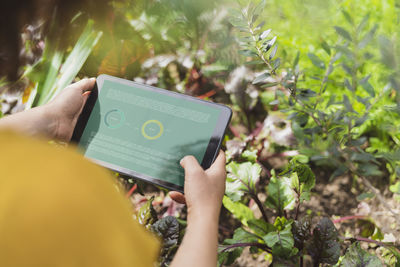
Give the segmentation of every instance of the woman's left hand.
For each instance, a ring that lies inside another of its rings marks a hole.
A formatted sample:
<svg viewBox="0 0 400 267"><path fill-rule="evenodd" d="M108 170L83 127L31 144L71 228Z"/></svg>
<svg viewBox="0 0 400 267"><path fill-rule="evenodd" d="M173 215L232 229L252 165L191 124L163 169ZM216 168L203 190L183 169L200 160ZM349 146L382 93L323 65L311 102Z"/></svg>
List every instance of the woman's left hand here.
<svg viewBox="0 0 400 267"><path fill-rule="evenodd" d="M84 79L67 87L53 100L44 106L45 112L49 114L54 123L54 128L50 136L58 140L69 142L72 136L75 126L89 95L95 84L95 78L91 78L89 79Z"/></svg>
<svg viewBox="0 0 400 267"><path fill-rule="evenodd" d="M72 136L76 123L89 95L95 84L95 78L84 79L67 87L53 100L45 105L33 108L32 109L6 116L0 120L0 129L11 129L32 136L44 136L51 139L55 139L66 142L69 142Z"/></svg>

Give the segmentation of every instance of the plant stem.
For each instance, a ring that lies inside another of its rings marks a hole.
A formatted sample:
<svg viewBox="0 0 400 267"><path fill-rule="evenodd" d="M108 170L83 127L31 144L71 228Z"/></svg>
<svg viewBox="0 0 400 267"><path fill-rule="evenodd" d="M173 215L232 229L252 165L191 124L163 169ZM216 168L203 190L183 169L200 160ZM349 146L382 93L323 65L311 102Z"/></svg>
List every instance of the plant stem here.
<svg viewBox="0 0 400 267"><path fill-rule="evenodd" d="M251 26L251 22L249 20L248 23L248 27L249 31L251 34L253 40L255 44L255 47L257 50L258 55L263 62L267 65L268 69L272 70L273 69L270 63L265 58L263 54L263 53L260 48L257 44L257 37L253 30Z"/></svg>
<svg viewBox="0 0 400 267"><path fill-rule="evenodd" d="M304 259L302 254L300 257L300 267L303 267L304 263Z"/></svg>
<svg viewBox="0 0 400 267"><path fill-rule="evenodd" d="M225 251L233 248L242 247L249 247L247 246L253 247L257 247L265 251L270 252L271 252L271 249L266 245L261 243L255 242L251 242L249 243L238 243L231 245L228 246L221 251L221 252L225 252Z"/></svg>
<svg viewBox="0 0 400 267"><path fill-rule="evenodd" d="M263 205L259 198L258 197L256 193L257 192L252 192L250 195L253 199L257 205L259 209L261 212L263 218L265 222L269 223L269 220Z"/></svg>
<svg viewBox="0 0 400 267"><path fill-rule="evenodd" d="M325 85L328 81L329 75L331 73L333 66L333 61L336 55L337 54L333 54L330 59L329 62L328 67L326 69L321 85L319 91L317 100L314 105L313 109L315 110L316 109L319 102L319 98L322 94L323 89Z"/></svg>
<svg viewBox="0 0 400 267"><path fill-rule="evenodd" d="M300 200L299 198L298 201L296 209L295 220L299 219L298 218L300 206ZM300 198L300 196L298 197Z"/></svg>

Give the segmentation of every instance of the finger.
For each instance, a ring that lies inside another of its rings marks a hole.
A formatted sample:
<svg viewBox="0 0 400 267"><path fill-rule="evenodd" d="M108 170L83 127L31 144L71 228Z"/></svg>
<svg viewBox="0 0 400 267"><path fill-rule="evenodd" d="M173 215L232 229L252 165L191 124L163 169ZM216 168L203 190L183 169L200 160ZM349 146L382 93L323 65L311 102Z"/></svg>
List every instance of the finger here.
<svg viewBox="0 0 400 267"><path fill-rule="evenodd" d="M82 96L82 106L79 112L79 116L80 115L91 93L91 91L87 91L83 93Z"/></svg>
<svg viewBox="0 0 400 267"><path fill-rule="evenodd" d="M170 196L172 200L176 201L178 203L182 204L186 204L186 200L184 195L182 193L175 191L171 191L170 193L169 191L169 196Z"/></svg>
<svg viewBox="0 0 400 267"><path fill-rule="evenodd" d="M75 90L80 90L82 94L88 91L91 91L94 87L96 79L95 78L91 78L89 79L85 78L69 86Z"/></svg>
<svg viewBox="0 0 400 267"><path fill-rule="evenodd" d="M199 171L203 171L202 167L199 164L197 160L194 156L190 155L189 156L185 156L180 162L181 166L184 168L185 172L185 176L188 174L194 173Z"/></svg>
<svg viewBox="0 0 400 267"><path fill-rule="evenodd" d="M225 154L221 149L218 156L214 162L208 170L210 172L225 172L226 161L226 157Z"/></svg>

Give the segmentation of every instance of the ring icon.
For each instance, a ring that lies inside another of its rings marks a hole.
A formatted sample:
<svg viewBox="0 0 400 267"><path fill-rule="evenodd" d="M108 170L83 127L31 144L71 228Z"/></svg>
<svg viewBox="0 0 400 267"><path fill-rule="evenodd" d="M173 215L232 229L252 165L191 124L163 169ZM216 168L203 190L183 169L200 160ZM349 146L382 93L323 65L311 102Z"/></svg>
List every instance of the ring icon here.
<svg viewBox="0 0 400 267"><path fill-rule="evenodd" d="M121 110L117 109L112 109L106 113L104 120L105 123L108 128L115 129L120 127L124 124L125 120L125 118L124 114Z"/></svg>
<svg viewBox="0 0 400 267"><path fill-rule="evenodd" d="M145 138L149 140L153 140L158 139L162 135L164 130L163 126L161 122L157 120L147 120L142 126L141 130L142 134Z"/></svg>

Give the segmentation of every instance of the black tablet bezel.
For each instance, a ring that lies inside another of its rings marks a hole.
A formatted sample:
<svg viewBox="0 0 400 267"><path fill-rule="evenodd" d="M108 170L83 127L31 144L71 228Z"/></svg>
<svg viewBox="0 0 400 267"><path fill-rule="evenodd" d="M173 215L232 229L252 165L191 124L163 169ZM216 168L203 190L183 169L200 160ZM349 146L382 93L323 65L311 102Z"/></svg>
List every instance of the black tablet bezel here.
<svg viewBox="0 0 400 267"><path fill-rule="evenodd" d="M104 74L97 77L95 85L79 117L71 139L71 142L78 144L88 121L91 113L98 98L98 95L103 85L105 80L132 86L171 96L176 98L194 102L220 109L220 115L213 133L211 137L201 164L204 169L208 169L215 160L218 155L224 136L227 127L230 121L232 114L231 109L227 106L207 101L190 96L143 84L119 78ZM108 168L121 174L152 183L168 189L178 191L183 193L183 187L175 184L160 180L150 176L146 175L106 162L95 159L89 158L91 160L102 166Z"/></svg>

